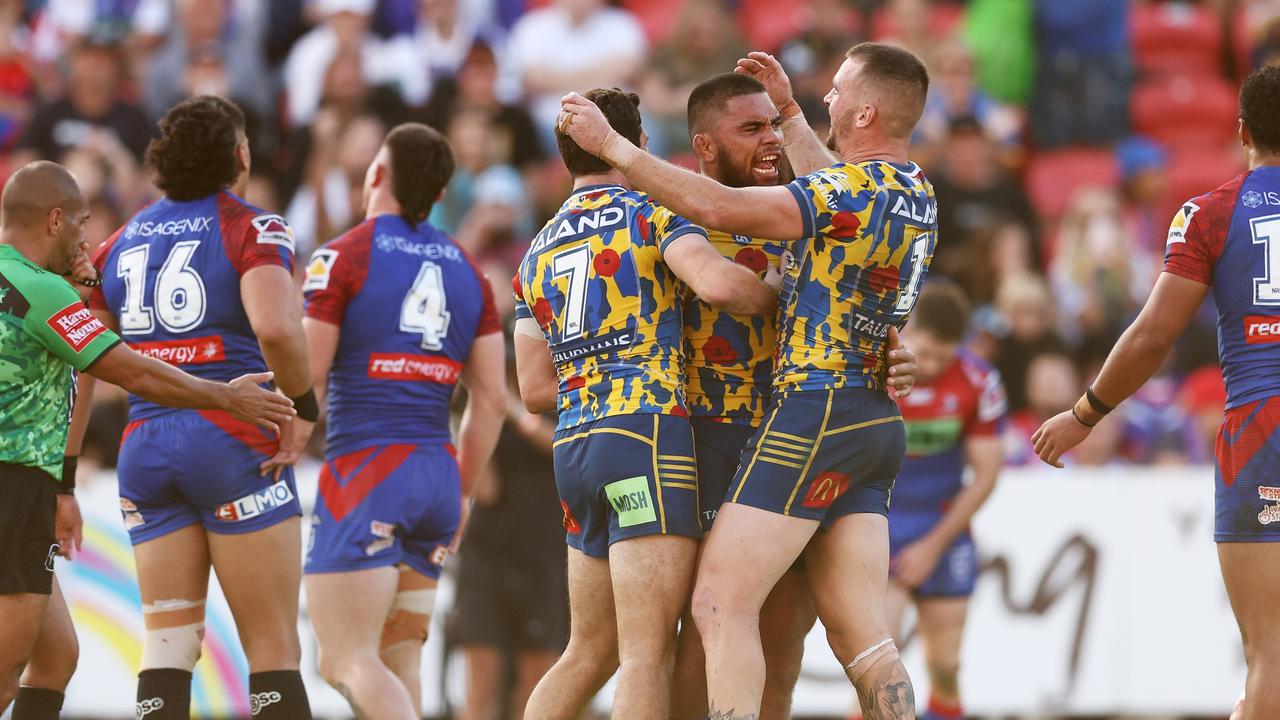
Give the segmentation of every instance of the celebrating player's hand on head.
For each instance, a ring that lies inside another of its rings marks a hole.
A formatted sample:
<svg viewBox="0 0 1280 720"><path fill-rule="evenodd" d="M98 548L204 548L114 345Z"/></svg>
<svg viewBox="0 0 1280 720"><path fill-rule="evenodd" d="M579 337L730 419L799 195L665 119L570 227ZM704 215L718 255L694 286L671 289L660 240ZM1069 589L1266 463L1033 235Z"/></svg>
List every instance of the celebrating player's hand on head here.
<svg viewBox="0 0 1280 720"><path fill-rule="evenodd" d="M226 411L238 419L272 429L280 433L281 428L295 418L292 401L276 392L266 390L259 386L272 380L274 373L266 372L243 375L227 383L226 400Z"/></svg>
<svg viewBox="0 0 1280 720"><path fill-rule="evenodd" d="M753 78L765 86L768 96L785 118L799 108L794 99L792 88L789 78L776 58L767 52L749 52L747 57L739 60L734 72Z"/></svg>
<svg viewBox="0 0 1280 720"><path fill-rule="evenodd" d="M594 102L573 91L562 97L562 111L557 121L557 129L571 138L585 151L607 160L603 153L607 141L611 135L617 135L600 109Z"/></svg>
<svg viewBox="0 0 1280 720"><path fill-rule="evenodd" d="M887 361L890 366L888 384L890 391L895 397L904 398L908 396L915 384L917 368L915 354L901 342L897 328L891 326L888 333L886 344L887 354Z"/></svg>
<svg viewBox="0 0 1280 720"><path fill-rule="evenodd" d="M1081 443L1090 433L1092 428L1083 424L1074 416L1073 411L1068 410L1049 419L1033 434L1032 440L1035 453L1043 461L1057 468L1065 467L1060 460L1063 455Z"/></svg>

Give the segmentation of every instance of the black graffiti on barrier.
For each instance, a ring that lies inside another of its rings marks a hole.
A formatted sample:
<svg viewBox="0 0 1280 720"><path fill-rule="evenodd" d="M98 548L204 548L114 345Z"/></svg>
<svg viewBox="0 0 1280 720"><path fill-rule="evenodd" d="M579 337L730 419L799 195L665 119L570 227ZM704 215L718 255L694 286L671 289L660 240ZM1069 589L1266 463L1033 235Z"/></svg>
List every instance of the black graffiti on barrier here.
<svg viewBox="0 0 1280 720"><path fill-rule="evenodd" d="M980 575L992 575L991 580L998 583L1003 608L1012 616L1045 616L1073 591L1079 590L1078 606L1074 613L1074 626L1067 652L1067 674L1059 698L1063 700L1070 696L1077 679L1082 658L1083 644L1091 613L1097 583L1100 553L1098 548L1083 535L1075 534L1065 539L1050 556L1029 598L1018 598L1012 586L1017 571L1011 559L1003 555L988 556L981 564ZM816 672L806 669L802 673L803 678L819 682L847 682L843 675L826 671ZM917 638L916 626L904 628L902 650L906 649ZM970 636L977 642L982 630L978 629Z"/></svg>

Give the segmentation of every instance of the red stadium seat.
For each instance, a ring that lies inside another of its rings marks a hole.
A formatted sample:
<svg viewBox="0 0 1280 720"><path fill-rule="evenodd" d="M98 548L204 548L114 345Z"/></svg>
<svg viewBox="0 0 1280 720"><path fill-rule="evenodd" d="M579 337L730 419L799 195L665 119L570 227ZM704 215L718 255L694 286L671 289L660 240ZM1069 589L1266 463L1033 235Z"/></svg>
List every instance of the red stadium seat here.
<svg viewBox="0 0 1280 720"><path fill-rule="evenodd" d="M651 46L658 46L668 39L681 15L687 0L624 0L623 7L636 16L643 26L648 40Z"/></svg>
<svg viewBox="0 0 1280 720"><path fill-rule="evenodd" d="M1198 74L1194 75L1173 75L1149 80L1139 84L1132 94L1131 117L1135 131L1153 138L1171 147L1186 146L1215 147L1234 136L1238 117L1236 89L1230 82L1214 75Z"/></svg>
<svg viewBox="0 0 1280 720"><path fill-rule="evenodd" d="M738 15L743 30L746 34L751 49L775 52L782 44L796 35L800 30L800 22L805 3L800 0L742 0Z"/></svg>
<svg viewBox="0 0 1280 720"><path fill-rule="evenodd" d="M1213 149L1208 148L1188 149L1177 152L1171 157L1168 173L1168 181L1171 206L1179 206L1190 198L1206 193L1231 180L1246 169L1243 152L1238 146L1234 148L1224 147Z"/></svg>
<svg viewBox="0 0 1280 720"><path fill-rule="evenodd" d="M1143 3L1133 8L1131 15L1131 40L1136 64L1141 71L1151 73L1214 73L1220 67L1223 37L1222 24L1209 8L1189 3L1175 2Z"/></svg>
<svg viewBox="0 0 1280 720"><path fill-rule="evenodd" d="M1118 181L1118 168L1111 149L1085 148L1068 148L1032 154L1027 163L1025 183L1032 205L1042 217L1051 220L1060 216L1076 192L1083 187L1094 186L1114 187Z"/></svg>

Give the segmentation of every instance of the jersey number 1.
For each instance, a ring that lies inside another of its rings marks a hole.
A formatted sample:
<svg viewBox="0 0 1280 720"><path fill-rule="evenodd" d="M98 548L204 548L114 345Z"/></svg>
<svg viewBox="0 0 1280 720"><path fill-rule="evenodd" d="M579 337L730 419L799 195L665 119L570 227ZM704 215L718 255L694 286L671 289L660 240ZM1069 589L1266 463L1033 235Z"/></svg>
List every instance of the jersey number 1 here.
<svg viewBox="0 0 1280 720"><path fill-rule="evenodd" d="M125 334L147 334L154 331L157 317L163 328L172 333L187 332L199 326L204 319L206 307L206 292L202 278L190 263L200 244L198 240L176 242L161 267L155 283L153 305L146 305L144 297L146 286L150 245L140 245L121 253L118 259L116 274L125 282L125 303L119 317L121 331Z"/></svg>
<svg viewBox="0 0 1280 720"><path fill-rule="evenodd" d="M1280 241L1280 214L1252 219L1250 223L1254 245L1263 245L1265 276L1253 280L1255 305L1272 306L1280 305L1280 248L1275 247Z"/></svg>
<svg viewBox="0 0 1280 720"><path fill-rule="evenodd" d="M446 296L441 266L429 261L424 261L413 284L402 305L400 320L400 331L422 334L421 348L439 352L443 347L443 342L447 335L451 314L446 308Z"/></svg>

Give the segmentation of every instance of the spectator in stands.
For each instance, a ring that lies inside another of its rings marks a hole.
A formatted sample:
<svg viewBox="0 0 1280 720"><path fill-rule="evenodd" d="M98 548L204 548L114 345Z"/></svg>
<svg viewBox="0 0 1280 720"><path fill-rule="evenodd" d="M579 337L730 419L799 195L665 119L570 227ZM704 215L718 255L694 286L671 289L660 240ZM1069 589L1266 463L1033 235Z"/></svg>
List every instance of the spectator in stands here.
<svg viewBox="0 0 1280 720"><path fill-rule="evenodd" d="M125 100L122 90L123 56L119 45L94 41L76 47L69 57L66 96L39 106L34 113L12 162L16 167L36 158L56 159L69 149L87 145L105 145L112 142L122 144L139 163L151 136L151 125L141 108Z"/></svg>
<svg viewBox="0 0 1280 720"><path fill-rule="evenodd" d="M286 121L294 127L308 125L328 91L335 90L326 73L316 72L321 68L331 68L338 55L357 54L361 85L390 85L408 105L419 105L425 101L428 92L424 74L416 70L417 62L409 44L383 41L370 32L369 25L376 0L312 0L312 5L322 22L295 43L285 63L283 77L287 107Z"/></svg>
<svg viewBox="0 0 1280 720"><path fill-rule="evenodd" d="M287 220L294 231L298 257L308 257L312 250L357 224L363 215L362 191L366 172L381 146L388 127L375 115L366 112L344 121L336 112L325 111L317 115L311 129L312 144L306 167L305 182L293 196L286 213Z"/></svg>
<svg viewBox="0 0 1280 720"><path fill-rule="evenodd" d="M1155 258L1156 265L1147 276L1135 278L1135 283L1142 286L1143 298L1154 282L1166 243L1168 224L1177 206L1169 204L1168 154L1162 146L1143 136L1133 136L1116 145L1116 158L1120 179L1120 189L1126 233L1139 253Z"/></svg>
<svg viewBox="0 0 1280 720"><path fill-rule="evenodd" d="M497 32L485 27L461 6L460 0L419 0L418 22L414 33L402 40L410 45L418 70L425 74L422 81L434 94L437 84L443 80L454 78L478 42L484 42L497 61L496 50L500 48L502 39ZM506 92L502 94L507 100L513 97L513 92Z"/></svg>
<svg viewBox="0 0 1280 720"><path fill-rule="evenodd" d="M1011 465L1027 465L1037 460L1030 441L1032 435L1043 421L1070 408L1084 388L1078 371L1070 356L1060 349L1054 350L1046 349L1039 352L1025 356L1025 402L1022 408L1010 414L1005 436L1006 462Z"/></svg>
<svg viewBox="0 0 1280 720"><path fill-rule="evenodd" d="M489 116L491 131L495 134L496 154L499 161L527 173L546 158L531 116L523 106L504 102L498 96L499 69L496 56L490 45L483 41L477 41L469 50L455 77L446 79L435 85L430 101L421 113L421 121L446 133L449 120L460 112L480 112Z"/></svg>
<svg viewBox="0 0 1280 720"><path fill-rule="evenodd" d="M520 18L513 29L508 52L513 68L520 78L533 116L548 148L554 145L554 123L559 112L561 96L572 90L581 91L597 87L627 86L634 80L646 56L646 42L642 27L634 17L624 10L606 6L604 0L554 0L547 7L529 12Z"/></svg>
<svg viewBox="0 0 1280 720"><path fill-rule="evenodd" d="M1028 401L1028 365L1034 356L1044 353L1066 353L1066 345L1056 331L1057 315L1049 287L1043 279L1033 274L1019 274L1005 280L997 292L996 307L1005 321L1005 334L999 341L994 362L1005 383L1011 413L1026 408Z"/></svg>
<svg viewBox="0 0 1280 720"><path fill-rule="evenodd" d="M60 62L69 50L87 42L114 43L130 58L136 79L145 80L148 56L161 42L172 20L169 0L133 0L129 2L93 2L86 0L48 0L36 26L32 50L33 59L39 63L52 65ZM29 6L38 6L44 3L28 2Z"/></svg>
<svg viewBox="0 0 1280 720"><path fill-rule="evenodd" d="M1189 418L1194 430L1197 443L1205 457L1212 457L1216 442L1221 432L1221 426L1226 399L1226 393L1221 371L1218 363L1211 363L1194 370L1184 378L1178 392L1178 404Z"/></svg>
<svg viewBox="0 0 1280 720"><path fill-rule="evenodd" d="M232 99L243 109L268 118L274 113L276 86L272 79L264 74L266 13L263 5L245 0L175 0L174 11L177 21L170 27L167 42L156 52L144 91L148 114L158 118L174 103L190 95L215 94Z"/></svg>
<svg viewBox="0 0 1280 720"><path fill-rule="evenodd" d="M1133 75L1128 34L1129 3L1112 0L1035 0L1038 57L1036 68L1037 74L1030 110L1030 128L1035 144L1043 149L1075 144L1103 144L1119 140L1127 131L1129 93Z"/></svg>
<svg viewBox="0 0 1280 720"><path fill-rule="evenodd" d="M484 222L497 221L498 227L485 227L485 233L503 228L503 217L508 229L519 223L528 228L528 219L520 217L526 204L521 176L515 169L501 161L501 148L496 144L491 117L483 111L464 111L455 115L447 125L446 135L454 152L456 168L443 197L433 208L430 222L450 234L458 234L469 213L478 205L490 206ZM471 249L480 250L473 237L464 238L473 244Z"/></svg>
<svg viewBox="0 0 1280 720"><path fill-rule="evenodd" d="M1011 152L1017 149L1021 120L1017 112L997 102L976 83L974 54L964 41L957 37L946 42L935 51L929 95L913 141L912 156L917 162L926 163L920 153L926 151L931 155L937 152L941 144L947 140L952 120L963 117L972 117L982 126L987 137L995 141L997 148ZM926 147L918 149L915 145L922 142Z"/></svg>
<svg viewBox="0 0 1280 720"><path fill-rule="evenodd" d="M1179 401L1179 384L1175 378L1165 372L1147 383L1125 403L1121 433L1120 453L1126 462L1154 465L1184 465L1190 462L1201 463L1211 461L1212 457L1199 436L1194 422Z"/></svg>
<svg viewBox="0 0 1280 720"><path fill-rule="evenodd" d="M1131 315L1148 294L1162 258L1139 246L1126 230L1118 191L1103 187L1086 187L1076 193L1062 219L1057 234L1050 275L1060 314L1059 328L1065 337L1076 342L1087 337L1117 338Z"/></svg>
<svg viewBox="0 0 1280 720"><path fill-rule="evenodd" d="M1024 190L1000 167L995 144L975 117L964 115L950 120L941 166L930 170L938 203L939 243L932 265L933 271L949 276L968 288L974 281L965 274L974 272L974 258L983 255L978 247L980 235L1003 223L1017 223L1033 238L1037 221ZM1043 268L1038 243L1031 246L1034 268Z"/></svg>
<svg viewBox="0 0 1280 720"><path fill-rule="evenodd" d="M850 46L865 39L864 22L850 0L810 0L804 6L800 21L800 32L781 46L778 57L791 79L796 100L820 137L825 137L828 114L822 99L830 89L832 77L845 58L845 53Z"/></svg>
<svg viewBox="0 0 1280 720"><path fill-rule="evenodd" d="M562 549L564 532L551 464L551 447L554 424L544 417L527 414L517 399L512 401L490 471L476 492L476 502L460 552L453 639L462 650L467 666L467 694L460 720L515 720L522 717L531 691L566 646L568 631L566 557ZM495 298L510 310L510 293L495 287Z"/></svg>
<svg viewBox="0 0 1280 720"><path fill-rule="evenodd" d="M30 70L22 20L23 4L18 0L4 0L0 5L0 152L9 152L20 138L31 114L31 101L36 89L35 81Z"/></svg>
<svg viewBox="0 0 1280 720"><path fill-rule="evenodd" d="M691 152L686 113L689 96L693 88L713 73L731 71L747 51L746 45L732 18L719 0L688 0L669 40L657 49L646 65L641 92L646 112L654 121L646 121L652 151L669 155Z"/></svg>

